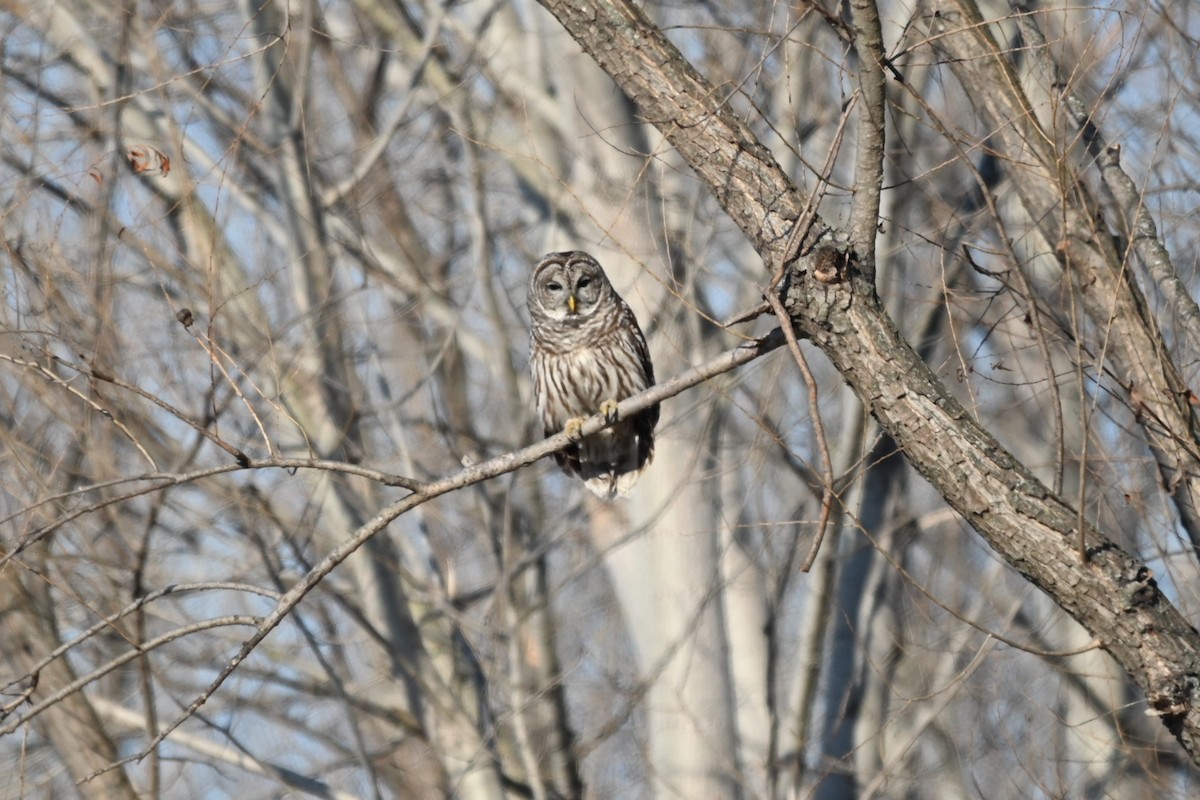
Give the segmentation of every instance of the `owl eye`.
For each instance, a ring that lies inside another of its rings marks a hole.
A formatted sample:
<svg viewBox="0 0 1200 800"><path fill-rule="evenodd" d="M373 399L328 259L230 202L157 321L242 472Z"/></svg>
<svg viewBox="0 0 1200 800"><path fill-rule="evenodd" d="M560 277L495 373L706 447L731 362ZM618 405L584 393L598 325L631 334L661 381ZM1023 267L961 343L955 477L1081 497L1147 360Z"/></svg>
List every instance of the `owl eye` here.
<svg viewBox="0 0 1200 800"><path fill-rule="evenodd" d="M562 286L560 283L552 281L547 284L547 289L553 292L557 292L562 290Z"/></svg>
<svg viewBox="0 0 1200 800"><path fill-rule="evenodd" d="M583 277L578 282L577 286L581 289L586 287L592 283L592 277Z"/></svg>

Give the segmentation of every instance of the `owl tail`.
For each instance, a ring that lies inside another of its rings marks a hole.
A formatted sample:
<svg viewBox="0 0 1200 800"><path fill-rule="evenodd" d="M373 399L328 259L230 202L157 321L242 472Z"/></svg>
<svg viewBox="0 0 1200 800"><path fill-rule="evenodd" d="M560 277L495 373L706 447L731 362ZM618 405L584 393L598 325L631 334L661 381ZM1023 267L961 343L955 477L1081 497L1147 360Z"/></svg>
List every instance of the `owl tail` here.
<svg viewBox="0 0 1200 800"><path fill-rule="evenodd" d="M608 499L628 494L650 462L652 455L652 445L644 447L640 437L628 423L620 423L614 428L595 434L581 442L579 452L578 472L588 489L601 498Z"/></svg>
<svg viewBox="0 0 1200 800"><path fill-rule="evenodd" d="M586 487L596 495L603 499L610 500L618 496L624 496L628 494L640 477L645 468L644 467L624 472L619 472L612 470L596 476L588 478L584 481Z"/></svg>

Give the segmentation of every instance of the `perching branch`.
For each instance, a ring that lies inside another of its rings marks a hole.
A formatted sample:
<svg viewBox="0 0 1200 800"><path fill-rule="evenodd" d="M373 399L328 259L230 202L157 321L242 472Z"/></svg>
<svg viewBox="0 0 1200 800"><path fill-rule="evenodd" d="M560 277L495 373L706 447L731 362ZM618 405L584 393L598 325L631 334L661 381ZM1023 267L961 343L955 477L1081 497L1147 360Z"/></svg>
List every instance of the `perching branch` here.
<svg viewBox="0 0 1200 800"><path fill-rule="evenodd" d="M559 433L531 446L494 457L480 464L469 466L443 479L429 483L386 507L331 551L296 584L279 599L274 609L262 618L255 632L200 695L179 715L156 735L140 753L109 765L88 778L146 757L177 728L203 706L224 682L257 647L330 572L398 517L435 498L517 470L566 447L574 441L564 433ZM626 418L721 374L728 372L773 351L783 344L784 337L778 328L765 337L736 347L665 382L652 387L619 403L616 418ZM593 434L612 424L600 413L586 419L581 428L582 437Z"/></svg>

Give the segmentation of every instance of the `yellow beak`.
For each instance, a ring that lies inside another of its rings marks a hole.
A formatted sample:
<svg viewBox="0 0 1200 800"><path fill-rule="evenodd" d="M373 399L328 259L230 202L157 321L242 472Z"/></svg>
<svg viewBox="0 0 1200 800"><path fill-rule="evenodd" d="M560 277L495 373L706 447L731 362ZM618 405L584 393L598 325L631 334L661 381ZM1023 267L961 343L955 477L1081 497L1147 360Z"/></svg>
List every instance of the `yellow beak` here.
<svg viewBox="0 0 1200 800"><path fill-rule="evenodd" d="M575 296L572 294L568 296L567 304L570 315L576 313L577 302Z"/></svg>

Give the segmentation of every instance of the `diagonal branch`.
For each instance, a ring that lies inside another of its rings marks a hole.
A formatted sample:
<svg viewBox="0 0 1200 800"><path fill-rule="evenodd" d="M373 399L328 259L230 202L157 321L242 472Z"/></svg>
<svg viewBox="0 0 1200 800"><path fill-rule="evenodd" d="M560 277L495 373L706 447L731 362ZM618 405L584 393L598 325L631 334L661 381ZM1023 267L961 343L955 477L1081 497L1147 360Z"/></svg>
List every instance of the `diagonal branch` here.
<svg viewBox="0 0 1200 800"><path fill-rule="evenodd" d="M428 484L389 505L360 527L346 540L335 548L279 599L274 609L260 621L255 632L215 678L185 710L159 732L142 751L94 773L89 779L127 763L145 758L178 727L200 709L225 681L257 647L330 572L398 517L435 498L520 469L566 447L574 441L564 432L522 449L500 455ZM765 337L736 347L667 381L621 402L617 409L617 419L626 418L691 388L776 350L785 341L781 331L777 328ZM580 430L582 437L596 433L617 420L606 421L604 413L587 418Z"/></svg>
<svg viewBox="0 0 1200 800"><path fill-rule="evenodd" d="M909 461L1012 567L1045 592L1102 643L1145 693L1152 713L1158 714L1192 759L1200 765L1200 635L1162 593L1149 570L1090 525L1078 531L1079 515L972 418L897 331L853 252L827 245L813 251L819 241L847 241L849 237L817 220L783 289L785 303L798 328L822 349L873 415L903 450ZM769 152L733 113L715 87L700 76L641 10L628 0L596 0L586 3L540 0L678 150L753 244L765 264L777 264L791 224L798 218L805 203ZM1082 564L1074 547L1079 536L1085 541L1090 559ZM838 265L830 282L811 279L831 264Z"/></svg>

